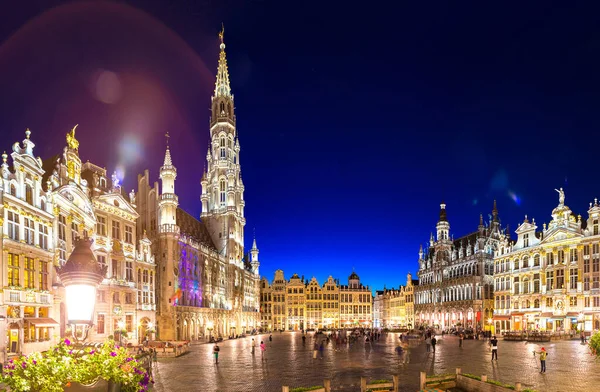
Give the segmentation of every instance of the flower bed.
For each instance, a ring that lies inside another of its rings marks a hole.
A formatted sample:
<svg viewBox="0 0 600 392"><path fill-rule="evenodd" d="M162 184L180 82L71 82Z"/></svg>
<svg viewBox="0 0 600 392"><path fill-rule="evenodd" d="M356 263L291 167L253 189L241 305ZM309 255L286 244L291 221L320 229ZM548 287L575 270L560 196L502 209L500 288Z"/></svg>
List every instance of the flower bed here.
<svg viewBox="0 0 600 392"><path fill-rule="evenodd" d="M45 392L61 392L72 383L91 384L97 380L102 379L121 385L121 392L130 392L147 391L151 378L144 368L142 362L136 359L123 347L116 346L114 341L110 340L98 347L75 348L69 340L65 339L45 353L38 352L11 360L4 367L4 373L0 378L0 382L9 386L12 392L30 391Z"/></svg>

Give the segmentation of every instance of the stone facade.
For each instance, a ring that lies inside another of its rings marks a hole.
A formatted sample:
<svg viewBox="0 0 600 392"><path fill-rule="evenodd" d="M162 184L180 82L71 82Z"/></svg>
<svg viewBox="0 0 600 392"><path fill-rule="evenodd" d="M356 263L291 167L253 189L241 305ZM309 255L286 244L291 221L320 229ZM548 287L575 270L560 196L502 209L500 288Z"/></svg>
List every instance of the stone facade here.
<svg viewBox="0 0 600 392"><path fill-rule="evenodd" d="M494 326L497 331L582 331L590 332L600 329L600 207L596 199L589 206L587 220L576 214L565 204L565 194L561 187L559 191L559 204L551 212L552 219L547 226L544 222L541 232L534 219L530 220L526 217L516 230L517 238L516 242L512 242L507 239L501 242L495 253L495 301Z"/></svg>
<svg viewBox="0 0 600 392"><path fill-rule="evenodd" d="M46 350L60 338L70 335L67 319L64 290L57 277L55 267L64 264L68 258L78 237L88 236L93 239L93 250L99 262L108 266L108 274L100 284L92 328L88 340L102 340L123 330L127 331L127 341L138 342L144 339L154 323L154 257L150 250L151 242L135 231L137 216L132 199L122 193L116 173L108 180L106 170L89 162L82 164L79 154L79 143L75 136L76 127L67 133L67 144L62 153L43 161L33 155L34 144L30 138L31 133L28 129L22 145L13 144L12 167L8 165L8 156L4 153L1 172L0 203L0 215L3 295L0 300L7 317L6 329L0 331L9 355Z"/></svg>
<svg viewBox="0 0 600 392"><path fill-rule="evenodd" d="M373 322L375 327L379 328L398 329L412 329L414 325L414 286L418 284L418 281L412 279L410 272L407 276L407 282L405 286L400 286L399 290L394 288L377 291L374 300Z"/></svg>
<svg viewBox="0 0 600 392"><path fill-rule="evenodd" d="M450 236L450 225L447 218L446 205L441 203L440 217L436 226L437 234L436 240L431 234L428 250L424 251L422 247L419 252L419 269L418 274L419 284L414 288L416 324L443 329L456 326L477 329L492 328L488 323L493 314L493 258L499 244L506 236L501 229L495 201L489 224L485 225L481 215L477 231L455 240Z"/></svg>
<svg viewBox="0 0 600 392"><path fill-rule="evenodd" d="M234 100L230 86L223 38L221 33L220 53L215 88L211 105L210 135L211 139L206 158L206 168L201 177L202 193L200 197L202 205L200 220L192 216L179 207L175 186L177 170L168 145L163 165L160 169L161 188L157 183L151 185L148 171L138 177L137 208L139 214L138 229L147 232L154 245L154 252L158 255L157 286L157 333L161 340L182 340L195 339L210 335L227 337L255 329L260 326L259 303L259 271L258 250L255 240L249 254L244 254L244 186L242 181L240 161L240 146L237 133Z"/></svg>
<svg viewBox="0 0 600 392"><path fill-rule="evenodd" d="M307 280L295 274L286 282L283 270L277 270L272 285L263 277L261 281L261 309L263 322L262 327L268 330L291 330L358 327L371 327L373 318L372 308L373 304L371 291L369 287L361 284L358 276L355 272L350 276L348 285L340 285L331 275L326 282L322 285L314 278Z"/></svg>

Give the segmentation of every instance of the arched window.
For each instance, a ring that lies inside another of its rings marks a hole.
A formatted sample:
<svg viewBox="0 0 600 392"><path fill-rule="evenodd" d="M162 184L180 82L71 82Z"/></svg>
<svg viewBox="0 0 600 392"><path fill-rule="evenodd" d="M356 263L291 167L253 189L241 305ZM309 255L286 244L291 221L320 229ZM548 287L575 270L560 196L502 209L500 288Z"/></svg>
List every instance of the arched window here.
<svg viewBox="0 0 600 392"><path fill-rule="evenodd" d="M220 159L226 159L226 152L225 139L223 136L220 140Z"/></svg>
<svg viewBox="0 0 600 392"><path fill-rule="evenodd" d="M28 184L26 184L25 187L25 199L27 203L33 205L33 192L32 187Z"/></svg>
<svg viewBox="0 0 600 392"><path fill-rule="evenodd" d="M523 265L522 263L523 268L525 268L529 267L529 258L528 256L524 256L523 261Z"/></svg>
<svg viewBox="0 0 600 392"><path fill-rule="evenodd" d="M538 308L540 307L540 303L539 299L535 299L534 302L534 308Z"/></svg>
<svg viewBox="0 0 600 392"><path fill-rule="evenodd" d="M223 114L225 110L225 106L224 102L221 102L220 105L220 114Z"/></svg>
<svg viewBox="0 0 600 392"><path fill-rule="evenodd" d="M225 179L221 179L220 182L220 205L223 206L225 205L226 201L226 186Z"/></svg>
<svg viewBox="0 0 600 392"><path fill-rule="evenodd" d="M40 209L44 211L46 211L46 204L44 200L41 200L40 205Z"/></svg>
<svg viewBox="0 0 600 392"><path fill-rule="evenodd" d="M16 192L16 188L14 184L10 184L10 189L9 193L14 196L17 196Z"/></svg>

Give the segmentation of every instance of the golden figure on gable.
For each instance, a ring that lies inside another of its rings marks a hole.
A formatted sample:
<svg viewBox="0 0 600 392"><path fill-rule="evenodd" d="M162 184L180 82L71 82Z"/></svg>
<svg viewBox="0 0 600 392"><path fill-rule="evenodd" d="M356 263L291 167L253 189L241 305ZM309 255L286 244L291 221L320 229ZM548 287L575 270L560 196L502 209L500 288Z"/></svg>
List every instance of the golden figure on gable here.
<svg viewBox="0 0 600 392"><path fill-rule="evenodd" d="M66 138L68 147L73 150L78 150L79 143L78 141L75 137L75 132L78 125L78 124L73 127L71 131L67 133Z"/></svg>

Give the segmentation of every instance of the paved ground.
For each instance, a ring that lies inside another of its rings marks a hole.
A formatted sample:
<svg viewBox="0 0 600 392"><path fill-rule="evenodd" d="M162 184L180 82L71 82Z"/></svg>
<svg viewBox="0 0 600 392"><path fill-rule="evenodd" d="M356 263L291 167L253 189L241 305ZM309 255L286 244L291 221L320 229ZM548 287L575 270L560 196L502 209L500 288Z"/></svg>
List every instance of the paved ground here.
<svg viewBox="0 0 600 392"><path fill-rule="evenodd" d="M213 346L208 344L194 345L190 353L179 358L160 360L155 375L155 390L159 392L186 391L253 392L280 392L282 384L293 387L319 385L325 377L332 379L332 388L337 391L357 391L361 375L377 379L385 378L390 379L392 374L400 374L401 391L415 392L418 388L419 371L425 371L429 374L453 373L456 367L460 367L464 373L487 374L488 378L508 383L522 382L524 388L533 388L541 392L590 391L600 390L600 364L589 353L588 348L577 341L564 341L544 343L548 353L547 374L539 374L539 363L533 356L532 351L541 349L542 345L535 343L499 341L499 361L492 361L487 342L474 340L465 341L462 348L458 348L458 342L455 336L446 337L438 345L436 354L426 354L425 346L421 344L411 349L407 365L394 352L395 343L398 339L398 334L389 334L371 346L363 343L344 348L336 353L330 344L325 350L324 359L312 359L312 348L311 339L307 338L306 346L303 346L300 333L273 334L273 343L267 343L266 361L262 362L259 349L254 357L250 353L251 337L222 342L219 362L216 366L211 353ZM268 340L268 334L254 338Z"/></svg>

